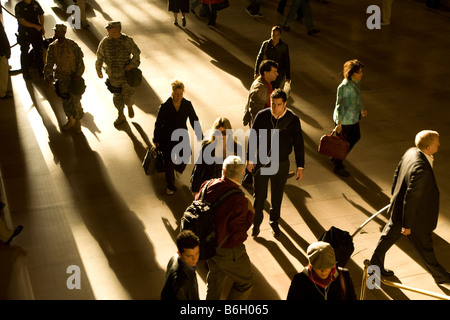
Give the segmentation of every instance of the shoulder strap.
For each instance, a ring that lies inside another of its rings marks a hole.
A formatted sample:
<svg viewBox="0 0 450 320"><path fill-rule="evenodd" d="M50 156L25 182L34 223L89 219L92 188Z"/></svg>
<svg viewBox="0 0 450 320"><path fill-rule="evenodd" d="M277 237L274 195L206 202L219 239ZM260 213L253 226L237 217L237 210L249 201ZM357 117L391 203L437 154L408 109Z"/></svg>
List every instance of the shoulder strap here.
<svg viewBox="0 0 450 320"><path fill-rule="evenodd" d="M200 196L199 200L204 201L204 196L205 198L206 191L210 184L212 183L213 179L212 179L210 180L209 180L205 186L203 188L201 192L201 196Z"/></svg>
<svg viewBox="0 0 450 320"><path fill-rule="evenodd" d="M213 208L218 207L224 200L230 196L235 193L242 193L242 191L238 188L231 188L223 194L212 204Z"/></svg>
<svg viewBox="0 0 450 320"><path fill-rule="evenodd" d="M216 200L213 204L212 202L212 207L214 208L220 205L224 200L230 196L235 193L242 193L242 191L238 188L232 188L228 190L217 199ZM203 188L201 192L200 200L204 201L204 199L207 189L213 181L215 179L212 179L207 182L207 183Z"/></svg>
<svg viewBox="0 0 450 320"><path fill-rule="evenodd" d="M344 274L342 270L342 268L338 267L338 271L340 275L340 279L341 285L344 295L345 299L347 298L346 291L346 287L345 283Z"/></svg>

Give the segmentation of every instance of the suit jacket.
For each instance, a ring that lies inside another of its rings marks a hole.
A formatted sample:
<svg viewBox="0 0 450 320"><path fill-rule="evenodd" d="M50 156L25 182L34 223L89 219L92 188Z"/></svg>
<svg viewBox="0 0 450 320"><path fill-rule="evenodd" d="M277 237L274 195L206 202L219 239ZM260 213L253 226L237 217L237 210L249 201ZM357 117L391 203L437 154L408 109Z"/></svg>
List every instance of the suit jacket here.
<svg viewBox="0 0 450 320"><path fill-rule="evenodd" d="M439 191L436 182L433 170L426 156L418 149L414 147L406 151L398 165L394 175L394 179L392 189L392 197L391 204L388 210L393 221L402 223L402 227L423 232L431 232L436 229L439 211Z"/></svg>

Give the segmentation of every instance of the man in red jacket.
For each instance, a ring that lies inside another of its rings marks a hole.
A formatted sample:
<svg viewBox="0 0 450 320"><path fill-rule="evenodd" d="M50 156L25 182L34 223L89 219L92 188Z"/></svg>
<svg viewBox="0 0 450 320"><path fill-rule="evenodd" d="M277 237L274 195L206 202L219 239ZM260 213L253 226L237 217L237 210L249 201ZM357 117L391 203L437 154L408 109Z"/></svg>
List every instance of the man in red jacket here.
<svg viewBox="0 0 450 320"><path fill-rule="evenodd" d="M229 300L243 300L249 297L253 284L253 273L250 261L245 248L244 242L247 238L247 232L253 223L254 215L254 210L251 201L242 193L235 193L225 200L221 205L216 208L215 215L217 247L222 244L216 251L216 255L211 258L207 259L209 270L207 277L207 300L220 300L223 289L226 276L233 280L233 284L227 298ZM232 188L240 188L240 184L245 168L244 162L238 156L229 156L224 161L223 166L222 177L213 181L209 186L205 195L205 201L211 203ZM196 201L200 195L200 191L196 197ZM207 182L205 182L200 189L202 189Z"/></svg>

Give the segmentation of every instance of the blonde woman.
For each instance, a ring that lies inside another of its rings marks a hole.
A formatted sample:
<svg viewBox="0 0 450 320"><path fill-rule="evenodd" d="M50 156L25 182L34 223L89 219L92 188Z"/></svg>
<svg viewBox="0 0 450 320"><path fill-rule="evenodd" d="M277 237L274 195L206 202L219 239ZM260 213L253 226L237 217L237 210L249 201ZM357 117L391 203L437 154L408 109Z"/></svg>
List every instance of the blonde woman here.
<svg viewBox="0 0 450 320"><path fill-rule="evenodd" d="M182 129L187 130L187 118L194 129L194 123L199 120L191 102L183 97L185 88L183 82L175 80L171 83L172 91L171 95L164 103L160 105L155 123L154 136L153 141L163 154L165 165L165 175L167 187L165 192L169 195L173 195L176 190L175 184L175 170L180 173L183 173L187 163L183 162L175 165L172 159L171 154L174 147L182 142L182 137L174 141L170 138L175 130ZM201 129L196 133L199 140L203 139L203 135ZM183 158L185 156L184 152L189 151L190 158L190 144L183 149Z"/></svg>

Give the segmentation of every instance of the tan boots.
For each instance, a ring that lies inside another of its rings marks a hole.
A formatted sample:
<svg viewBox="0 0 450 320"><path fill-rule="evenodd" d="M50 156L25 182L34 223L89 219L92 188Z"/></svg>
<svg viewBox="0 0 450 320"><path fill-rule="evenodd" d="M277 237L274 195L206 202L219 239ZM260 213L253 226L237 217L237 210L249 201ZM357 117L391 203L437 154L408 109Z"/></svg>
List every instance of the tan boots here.
<svg viewBox="0 0 450 320"><path fill-rule="evenodd" d="M65 131L67 131L73 128L77 134L80 134L82 132L81 127L81 120L79 119L74 119L73 116L70 116L69 115L67 123L61 128Z"/></svg>

